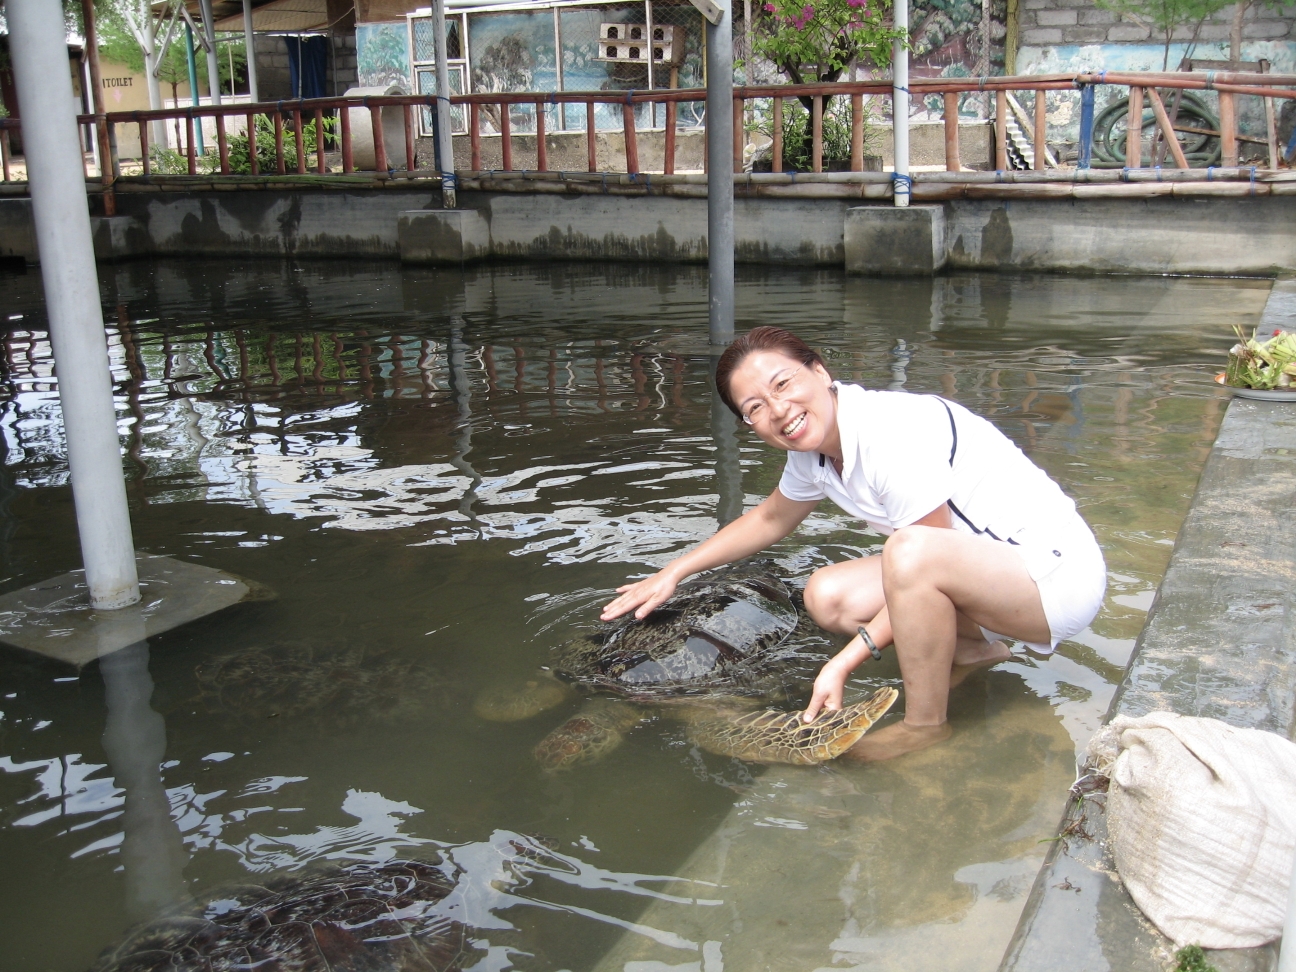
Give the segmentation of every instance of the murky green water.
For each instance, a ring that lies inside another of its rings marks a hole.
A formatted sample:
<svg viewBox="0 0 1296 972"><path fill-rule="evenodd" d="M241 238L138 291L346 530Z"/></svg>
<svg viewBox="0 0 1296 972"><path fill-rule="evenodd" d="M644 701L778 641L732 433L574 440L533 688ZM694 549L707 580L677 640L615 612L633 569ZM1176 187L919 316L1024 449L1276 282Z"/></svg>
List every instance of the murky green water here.
<svg viewBox="0 0 1296 972"><path fill-rule="evenodd" d="M992 419L1074 495L1103 543L1112 577L1107 605L1092 627L1048 660L1020 656L959 686L952 699L953 740L890 765L763 770L698 752L669 720L642 726L603 763L558 776L540 772L529 749L577 704L514 725L482 722L471 702L490 683L531 674L625 577L644 573L714 529L717 512L755 502L777 482L782 460L712 406L705 341L705 271L690 268L498 267L459 275L378 265L137 263L105 270L104 287L137 547L236 572L274 587L278 600L241 606L149 642L148 655L120 665L108 742L104 675L94 666L80 677L12 650L0 654L0 897L6 970L77 972L160 903L320 862L438 856L457 865L454 916L470 924L474 969L631 969L996 968L1061 807L1076 748L1100 722L1144 618L1223 410L1210 378L1233 325L1256 322L1268 284L1223 280L965 276L906 282L851 281L835 273L745 273L740 281L738 323L795 325L843 378L947 394ZM0 483L0 585L13 590L80 565L36 274L0 276L0 306L7 315ZM826 505L776 555L796 575L880 544ZM859 673L858 692L899 679L891 656ZM546 851L515 860L528 841Z"/></svg>

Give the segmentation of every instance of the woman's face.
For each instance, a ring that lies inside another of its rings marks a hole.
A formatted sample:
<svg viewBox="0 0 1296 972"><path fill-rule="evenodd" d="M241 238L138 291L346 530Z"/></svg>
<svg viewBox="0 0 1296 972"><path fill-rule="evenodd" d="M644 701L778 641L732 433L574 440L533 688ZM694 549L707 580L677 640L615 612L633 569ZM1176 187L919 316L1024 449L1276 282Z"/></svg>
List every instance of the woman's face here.
<svg viewBox="0 0 1296 972"><path fill-rule="evenodd" d="M803 452L816 451L837 453L836 397L831 390L832 378L821 364L806 365L777 351L762 351L747 355L731 374L730 393L741 414L750 420L751 427L763 441L782 450Z"/></svg>

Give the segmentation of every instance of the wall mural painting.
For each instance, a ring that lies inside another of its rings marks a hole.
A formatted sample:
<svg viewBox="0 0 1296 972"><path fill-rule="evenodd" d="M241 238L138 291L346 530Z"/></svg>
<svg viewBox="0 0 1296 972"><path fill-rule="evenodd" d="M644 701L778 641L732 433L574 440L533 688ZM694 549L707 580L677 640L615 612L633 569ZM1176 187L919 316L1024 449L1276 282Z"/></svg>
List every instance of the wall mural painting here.
<svg viewBox="0 0 1296 972"><path fill-rule="evenodd" d="M918 0L911 8L910 16L914 45L911 61L911 74L916 77L962 77L1004 74L1004 39L1006 35L1007 0L990 0L984 6L982 0ZM987 99L980 94L964 94L960 100L960 114L975 117L986 117ZM940 116L943 112L942 98L937 95L913 100L914 112Z"/></svg>
<svg viewBox="0 0 1296 972"><path fill-rule="evenodd" d="M1103 70L1118 72L1160 71L1166 62L1172 71L1189 52L1186 44L1173 43L1167 56L1161 44L1108 44L1023 47L1018 54L1017 69L1020 74L1096 72ZM1067 91L1049 92L1047 102L1048 140L1052 143L1073 147L1078 139L1079 117L1079 94ZM1288 74L1296 72L1296 45L1286 41L1248 41L1242 45L1242 61L1269 60L1271 73ZM1239 134L1256 139L1265 138L1266 126L1263 102L1254 96L1236 99ZM1100 85L1095 87L1095 115L1100 118L1103 110L1127 97L1127 88L1113 85ZM1228 43L1201 42L1192 49L1191 57L1209 60L1228 60ZM1243 160L1267 158L1267 151L1252 141L1240 145ZM1218 118L1218 96L1212 91L1197 94L1214 117ZM1280 124L1280 130L1289 135L1292 128ZM1211 129L1219 123L1211 119Z"/></svg>
<svg viewBox="0 0 1296 972"><path fill-rule="evenodd" d="M545 10L471 14L468 19L469 58L472 71L472 91L478 92L557 91L554 25L552 10ZM513 132L534 132L536 127L533 105L514 105L509 113ZM482 106L483 130L499 132L500 122L498 106ZM546 106L546 125L551 130L557 127L556 106Z"/></svg>
<svg viewBox="0 0 1296 972"><path fill-rule="evenodd" d="M410 90L411 69L408 50L408 26L406 21L356 24L357 71L359 87L385 87L396 84L406 91Z"/></svg>

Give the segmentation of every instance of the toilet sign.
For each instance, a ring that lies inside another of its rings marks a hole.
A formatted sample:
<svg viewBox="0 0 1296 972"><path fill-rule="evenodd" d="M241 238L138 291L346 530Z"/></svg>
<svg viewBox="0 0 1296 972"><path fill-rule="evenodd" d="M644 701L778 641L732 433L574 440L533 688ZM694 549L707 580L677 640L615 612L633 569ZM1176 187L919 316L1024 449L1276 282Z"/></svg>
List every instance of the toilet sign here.
<svg viewBox="0 0 1296 972"><path fill-rule="evenodd" d="M723 17L724 11L710 0L690 0L693 6L713 25L718 25Z"/></svg>

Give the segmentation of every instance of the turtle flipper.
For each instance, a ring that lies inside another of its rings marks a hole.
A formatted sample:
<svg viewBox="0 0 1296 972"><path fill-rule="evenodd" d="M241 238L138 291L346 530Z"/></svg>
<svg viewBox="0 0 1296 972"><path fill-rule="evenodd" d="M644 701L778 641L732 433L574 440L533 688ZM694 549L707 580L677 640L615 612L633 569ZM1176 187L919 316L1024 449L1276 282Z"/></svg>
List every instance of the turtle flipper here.
<svg viewBox="0 0 1296 972"><path fill-rule="evenodd" d="M694 742L707 751L752 762L813 765L835 758L854 745L891 706L899 695L895 688L887 687L879 690L867 700L829 712L823 712L810 724L803 723L800 712L767 710L724 718L702 718L691 723L689 733Z"/></svg>
<svg viewBox="0 0 1296 972"><path fill-rule="evenodd" d="M534 749L535 758L545 768L551 770L567 769L602 758L619 746L628 730L646 719L645 713L637 707L621 701L604 699L591 699L579 712L547 735Z"/></svg>

